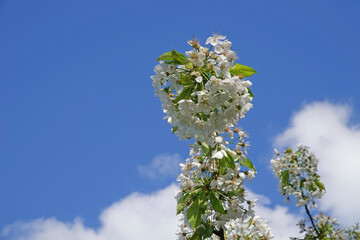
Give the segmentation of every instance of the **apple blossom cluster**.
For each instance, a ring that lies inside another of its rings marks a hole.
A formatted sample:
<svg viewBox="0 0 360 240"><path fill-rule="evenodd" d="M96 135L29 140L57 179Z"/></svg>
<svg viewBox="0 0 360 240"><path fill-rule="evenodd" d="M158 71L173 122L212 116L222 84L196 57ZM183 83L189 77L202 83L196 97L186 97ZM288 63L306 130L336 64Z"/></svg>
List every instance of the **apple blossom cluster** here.
<svg viewBox="0 0 360 240"><path fill-rule="evenodd" d="M360 227L358 223L347 229L340 228L337 219L326 216L322 213L314 217L315 225L306 227L306 221L302 220L297 224L300 228L300 233L305 233L304 238L290 238L293 240L300 240L321 239L325 239L348 240L356 240L360 239Z"/></svg>
<svg viewBox="0 0 360 240"><path fill-rule="evenodd" d="M177 234L179 239L199 240L213 238L226 239L272 239L273 237L267 223L256 216L253 209L256 201L247 200L244 184L246 178L249 182L255 176L256 170L252 163L246 156L246 149L249 143L245 142L246 133L236 126L237 122L246 115L252 106L251 102L253 97L250 88L251 82L245 79L256 72L252 68L235 63L236 53L231 50L232 43L224 36L215 34L207 39L206 44L210 44L210 48L201 46L197 40L193 39L187 42L194 48L186 52L186 56L173 50L162 55L156 60L161 63L154 68L156 75L151 76L156 96L159 97L168 123L172 125L172 131L182 139L193 139L194 141L190 146L190 157L181 165L181 173L178 177L180 189L176 195L177 203L177 214L180 214L180 228Z"/></svg>
<svg viewBox="0 0 360 240"><path fill-rule="evenodd" d="M276 150L276 156L271 161L271 163L274 175L279 179L279 190L282 195L287 196L287 200L290 200L291 195L295 197L296 202L296 206L302 206L312 203L311 208L317 208L314 198L321 198L325 191L325 187L320 181L320 177L317 173L317 168L318 160L314 154L310 152L308 147L300 144L297 151L295 152L290 148L287 149L282 157Z"/></svg>

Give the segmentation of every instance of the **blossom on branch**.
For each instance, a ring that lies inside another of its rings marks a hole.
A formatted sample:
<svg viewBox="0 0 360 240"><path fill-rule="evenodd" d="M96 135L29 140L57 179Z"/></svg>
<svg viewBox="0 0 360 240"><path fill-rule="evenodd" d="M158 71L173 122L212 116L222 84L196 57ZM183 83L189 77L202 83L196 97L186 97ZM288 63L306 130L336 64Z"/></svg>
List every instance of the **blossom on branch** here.
<svg viewBox="0 0 360 240"><path fill-rule="evenodd" d="M340 228L336 219L325 215L321 212L313 218L307 205L311 204L312 209L317 207L315 200L321 198L325 193L325 188L323 184L320 180L320 176L317 171L318 160L314 154L309 151L309 147L300 144L295 152L290 148L287 149L282 156L276 149L276 155L271 161L274 175L279 179L279 190L281 194L287 197L289 201L291 196L294 196L296 201L296 206L304 206L309 219L308 223L304 218L297 224L300 228L300 232L306 235L302 238L289 238L293 240L323 240L327 239L346 240L356 240L360 239L360 227L358 223L348 229Z"/></svg>
<svg viewBox="0 0 360 240"><path fill-rule="evenodd" d="M255 70L249 67L235 63L236 55L231 49L232 43L224 36L215 34L207 39L206 44L211 44L210 48L201 46L196 39L188 40L189 45L194 48L184 54L174 50L165 53L158 58L159 63L154 70L156 75L151 76L156 96L160 99L165 117L172 126L172 131L181 139L187 140L191 138L194 142L190 144L190 157L180 166L182 171L178 178L180 189L176 195L177 203L177 213L181 215L178 234L178 239L200 240L205 239L251 239L273 239L272 234L265 221L256 216L253 209L256 202L247 199L244 184L246 177L249 181L256 175L256 170L249 158L246 157L246 149L249 144L245 142L246 133L236 126L239 120L245 117L246 113L252 108L252 100L254 96L250 89L252 83L245 78L254 74Z"/></svg>

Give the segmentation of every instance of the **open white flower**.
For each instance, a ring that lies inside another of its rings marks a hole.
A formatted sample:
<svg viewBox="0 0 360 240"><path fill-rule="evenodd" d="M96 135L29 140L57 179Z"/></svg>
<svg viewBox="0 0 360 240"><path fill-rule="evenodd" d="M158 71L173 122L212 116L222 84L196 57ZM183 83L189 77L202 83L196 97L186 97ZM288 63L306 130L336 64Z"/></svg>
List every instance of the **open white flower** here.
<svg viewBox="0 0 360 240"><path fill-rule="evenodd" d="M226 152L227 151L221 150L214 150L212 153L212 158L218 159L222 159L223 158L227 155Z"/></svg>
<svg viewBox="0 0 360 240"><path fill-rule="evenodd" d="M199 83L201 83L203 81L203 77L201 76L199 76L195 78L195 81Z"/></svg>
<svg viewBox="0 0 360 240"><path fill-rule="evenodd" d="M226 39L226 36L221 35L216 33L215 34L214 32L213 37L211 37L207 38L206 43L206 44L210 44L209 43L213 46L215 46L221 43L222 42L218 40L222 40Z"/></svg>

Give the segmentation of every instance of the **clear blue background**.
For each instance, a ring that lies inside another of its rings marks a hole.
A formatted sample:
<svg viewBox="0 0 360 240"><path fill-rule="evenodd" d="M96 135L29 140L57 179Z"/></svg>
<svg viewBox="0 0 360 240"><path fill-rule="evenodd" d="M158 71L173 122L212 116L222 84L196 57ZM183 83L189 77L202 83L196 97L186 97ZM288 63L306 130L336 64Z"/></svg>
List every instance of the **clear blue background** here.
<svg viewBox="0 0 360 240"><path fill-rule="evenodd" d="M136 166L149 164L153 157L162 153L179 153L185 159L188 154L188 146L171 134L170 126L164 121L159 100L155 98L149 76L153 74L154 60L164 52L174 48L182 53L190 48L185 42L195 36L203 43L215 31L225 35L233 42L233 49L238 50L239 63L254 67L259 73L253 76L254 107L240 123L250 135L251 147L248 154L255 163L259 173L249 187L256 192L269 196L274 204L282 204L282 197L277 194L276 182L271 173L268 162L272 155L272 138L286 128L290 117L303 103L318 100L328 100L336 102L349 102L354 106L360 106L360 70L359 66L360 46L360 2L356 0L341 1L330 0L282 1L274 0L242 1L91 1L87 0L67 1L15 1L0 0L0 228L17 220L29 220L40 217L56 217L63 221L69 221L78 216L85 218L85 225L95 227L99 224L97 217L103 208L135 191L152 192L174 182L175 178L150 180L140 175Z"/></svg>

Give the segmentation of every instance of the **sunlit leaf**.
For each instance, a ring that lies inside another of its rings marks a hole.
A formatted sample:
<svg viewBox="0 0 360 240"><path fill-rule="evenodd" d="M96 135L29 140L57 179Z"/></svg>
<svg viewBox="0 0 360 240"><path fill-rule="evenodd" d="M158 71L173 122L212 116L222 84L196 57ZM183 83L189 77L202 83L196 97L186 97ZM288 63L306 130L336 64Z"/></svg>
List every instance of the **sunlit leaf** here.
<svg viewBox="0 0 360 240"><path fill-rule="evenodd" d="M191 96L192 91L193 93L194 87L193 85L189 85L191 86L184 87L181 92L182 93L178 94L174 101L176 103L183 99L186 99Z"/></svg>
<svg viewBox="0 0 360 240"><path fill-rule="evenodd" d="M230 152L228 151L226 151L227 155L227 163L228 167L234 170L235 170L235 162L234 158Z"/></svg>
<svg viewBox="0 0 360 240"><path fill-rule="evenodd" d="M253 169L255 172L256 170L252 162L249 158L245 158L245 159L244 161L240 161L240 163L241 165L246 167L250 169Z"/></svg>
<svg viewBox="0 0 360 240"><path fill-rule="evenodd" d="M200 198L196 198L192 204L189 208L187 214L187 218L191 225L194 229L200 224L201 220L201 216L202 212L199 206Z"/></svg>
<svg viewBox="0 0 360 240"><path fill-rule="evenodd" d="M210 192L209 195L209 199L212 206L215 211L220 213L225 214L225 211L221 202L216 196L214 193L215 192Z"/></svg>
<svg viewBox="0 0 360 240"><path fill-rule="evenodd" d="M172 53L173 52L166 52L160 56L156 61L160 61L173 60Z"/></svg>
<svg viewBox="0 0 360 240"><path fill-rule="evenodd" d="M229 70L231 74L235 76L240 76L238 77L242 78L248 77L256 73L256 71L252 68L244 65L238 64L236 64L233 68Z"/></svg>
<svg viewBox="0 0 360 240"><path fill-rule="evenodd" d="M201 145L202 149L206 156L209 152L209 147L206 142L202 142Z"/></svg>

